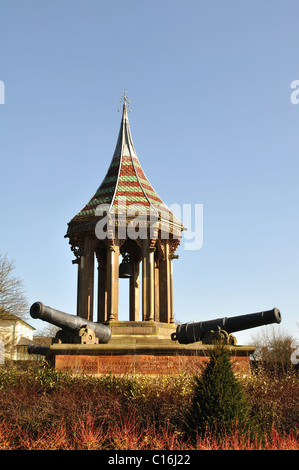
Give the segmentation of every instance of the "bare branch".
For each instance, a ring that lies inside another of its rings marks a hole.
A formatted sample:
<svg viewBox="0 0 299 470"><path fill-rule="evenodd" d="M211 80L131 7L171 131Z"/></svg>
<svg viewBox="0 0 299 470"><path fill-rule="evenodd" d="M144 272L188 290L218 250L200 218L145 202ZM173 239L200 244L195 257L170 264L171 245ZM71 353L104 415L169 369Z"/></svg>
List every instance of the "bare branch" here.
<svg viewBox="0 0 299 470"><path fill-rule="evenodd" d="M28 314L28 302L25 294L25 290L23 282L20 278L14 276L13 274L15 267L15 261L8 261L7 255L0 254L0 309L13 314L21 318L25 318Z"/></svg>

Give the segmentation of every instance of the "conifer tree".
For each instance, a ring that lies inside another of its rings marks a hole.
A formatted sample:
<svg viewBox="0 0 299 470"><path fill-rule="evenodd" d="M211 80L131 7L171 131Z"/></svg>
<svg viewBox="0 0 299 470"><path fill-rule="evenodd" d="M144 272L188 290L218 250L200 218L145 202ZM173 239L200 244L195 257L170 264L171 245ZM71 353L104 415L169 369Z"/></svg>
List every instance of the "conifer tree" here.
<svg viewBox="0 0 299 470"><path fill-rule="evenodd" d="M241 385L235 376L233 371L228 348L222 345L215 345L210 353L210 360L201 374L194 377L194 394L192 404L186 418L186 426L188 434L202 434L207 430L220 433L225 430L228 434L237 427L242 428L248 424L249 414L247 404L243 395L243 391Z"/></svg>

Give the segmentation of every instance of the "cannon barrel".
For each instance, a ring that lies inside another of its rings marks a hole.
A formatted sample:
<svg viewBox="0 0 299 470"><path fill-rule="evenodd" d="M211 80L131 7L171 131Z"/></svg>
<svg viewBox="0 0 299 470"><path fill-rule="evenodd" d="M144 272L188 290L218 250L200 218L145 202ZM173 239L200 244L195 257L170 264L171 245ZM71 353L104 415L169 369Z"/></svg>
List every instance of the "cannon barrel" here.
<svg viewBox="0 0 299 470"><path fill-rule="evenodd" d="M29 354L36 354L44 356L47 354L50 348L47 346L33 345L29 345L31 346L28 346L27 350Z"/></svg>
<svg viewBox="0 0 299 470"><path fill-rule="evenodd" d="M96 323L80 317L56 310L48 306L46 306L41 302L36 302L32 304L30 310L30 314L32 318L36 319L40 319L48 322L65 330L74 331L84 327L89 328L93 330L100 343L108 343L111 337L111 331L109 327L100 323Z"/></svg>
<svg viewBox="0 0 299 470"><path fill-rule="evenodd" d="M171 335L172 340L177 340L182 344L188 344L203 340L206 334L212 330L225 330L228 334L253 328L264 325L281 322L281 315L279 309L273 308L272 310L232 317L227 317L196 323L190 323L178 325L176 332Z"/></svg>

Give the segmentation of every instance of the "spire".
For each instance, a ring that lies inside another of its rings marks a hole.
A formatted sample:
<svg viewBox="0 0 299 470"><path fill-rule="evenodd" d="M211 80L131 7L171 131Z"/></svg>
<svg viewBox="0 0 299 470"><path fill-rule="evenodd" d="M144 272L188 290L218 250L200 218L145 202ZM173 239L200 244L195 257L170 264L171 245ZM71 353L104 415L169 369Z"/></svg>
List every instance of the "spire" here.
<svg viewBox="0 0 299 470"><path fill-rule="evenodd" d="M110 206L110 211L114 210L118 214L125 212L128 206L135 205L142 206L147 211L154 210L161 220L164 218L171 221L179 230L182 226L181 222L176 219L154 190L142 169L138 159L132 139L128 117L128 109L129 101L126 89L124 89L122 103L123 103L122 116L118 137L112 160L105 177L103 181L94 195L81 211L70 221L71 225L93 220L96 222L97 218L95 212L97 207L101 204L106 204ZM122 208L122 201L125 199L126 206Z"/></svg>
<svg viewBox="0 0 299 470"><path fill-rule="evenodd" d="M129 123L128 117L127 102L129 105L130 101L128 99L127 91L124 88L123 95L123 99L119 102L123 102L123 107L121 124L118 138L116 146L114 153L113 158L121 158L124 154L124 156L128 156L133 155L137 157L132 138Z"/></svg>

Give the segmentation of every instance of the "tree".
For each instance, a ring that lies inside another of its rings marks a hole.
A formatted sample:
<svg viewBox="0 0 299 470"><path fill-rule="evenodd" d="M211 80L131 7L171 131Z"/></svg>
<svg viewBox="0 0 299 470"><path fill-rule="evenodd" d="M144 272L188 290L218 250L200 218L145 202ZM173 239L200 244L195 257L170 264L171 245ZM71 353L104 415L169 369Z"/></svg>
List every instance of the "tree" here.
<svg viewBox="0 0 299 470"><path fill-rule="evenodd" d="M203 434L206 430L221 433L225 430L228 433L237 427L243 428L248 423L249 415L247 404L243 395L243 391L241 385L236 378L233 371L228 348L223 345L215 345L210 354L210 360L203 371L201 375L195 376L193 401L190 409L187 414L186 424L188 433L195 435L196 433Z"/></svg>
<svg viewBox="0 0 299 470"><path fill-rule="evenodd" d="M15 267L15 261L8 261L7 255L0 254L0 310L11 313L19 317L24 319L27 315L28 309L28 302L25 293L25 289L23 284L23 280L13 275Z"/></svg>
<svg viewBox="0 0 299 470"><path fill-rule="evenodd" d="M44 327L40 328L35 332L35 336L54 337L56 334L61 328L51 324L46 324Z"/></svg>
<svg viewBox="0 0 299 470"><path fill-rule="evenodd" d="M252 358L258 363L268 367L268 369L278 366L282 370L291 366L291 357L293 349L292 347L293 339L290 334L273 325L264 328L253 336L251 339L251 344L256 348Z"/></svg>

